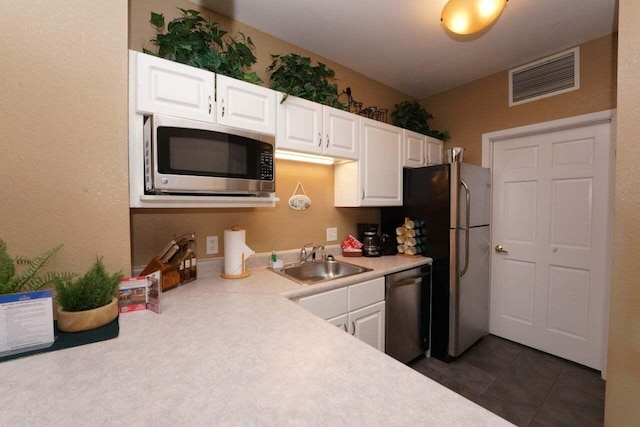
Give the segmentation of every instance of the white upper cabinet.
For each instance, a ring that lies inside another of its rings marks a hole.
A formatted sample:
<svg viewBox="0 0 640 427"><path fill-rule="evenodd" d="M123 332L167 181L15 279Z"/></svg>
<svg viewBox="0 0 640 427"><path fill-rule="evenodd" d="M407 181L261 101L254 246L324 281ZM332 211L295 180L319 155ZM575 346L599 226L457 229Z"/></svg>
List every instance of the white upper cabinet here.
<svg viewBox="0 0 640 427"><path fill-rule="evenodd" d="M408 167L421 167L427 165L427 149L426 136L419 133L407 130L403 130L404 140L404 145L403 166Z"/></svg>
<svg viewBox="0 0 640 427"><path fill-rule="evenodd" d="M330 156L346 159L358 160L359 136L359 123L357 115L333 107L323 106L323 118L324 154Z"/></svg>
<svg viewBox="0 0 640 427"><path fill-rule="evenodd" d="M217 75L217 123L223 125L275 135L276 131L277 92L270 89L236 79L221 75Z"/></svg>
<svg viewBox="0 0 640 427"><path fill-rule="evenodd" d="M427 159L428 165L432 165L441 164L443 160L443 141L432 137L428 136L426 137L427 149Z"/></svg>
<svg viewBox="0 0 640 427"><path fill-rule="evenodd" d="M354 114L297 97L289 96L285 101L279 104L278 121L278 133L276 141L277 148L306 153L322 155L354 160L358 159L358 116ZM280 99L284 95L280 94Z"/></svg>
<svg viewBox="0 0 640 427"><path fill-rule="evenodd" d="M322 105L308 100L292 96L288 96L284 102L280 102L284 94L279 94L278 101L278 130L276 140L276 148L315 154L322 154L323 149L322 142L322 122L323 114Z"/></svg>
<svg viewBox="0 0 640 427"><path fill-rule="evenodd" d="M136 110L141 113L151 114L156 113L210 122L215 122L215 107L214 103L215 83L215 74L210 72L150 55L131 51L130 56L130 61L135 61L136 79Z"/></svg>
<svg viewBox="0 0 640 427"><path fill-rule="evenodd" d="M360 138L359 161L334 165L335 176L334 183L335 207L382 206L402 206L402 156L403 134L402 129L397 127L366 118L360 117Z"/></svg>
<svg viewBox="0 0 640 427"><path fill-rule="evenodd" d="M406 167L419 167L438 164L442 163L443 142L438 139L408 130L404 130L404 144L403 165Z"/></svg>

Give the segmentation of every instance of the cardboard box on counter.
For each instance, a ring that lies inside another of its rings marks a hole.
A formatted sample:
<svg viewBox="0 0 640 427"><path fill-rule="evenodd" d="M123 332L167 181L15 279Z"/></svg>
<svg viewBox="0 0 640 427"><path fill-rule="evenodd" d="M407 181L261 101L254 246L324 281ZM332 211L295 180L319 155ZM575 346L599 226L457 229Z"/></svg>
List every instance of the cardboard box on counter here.
<svg viewBox="0 0 640 427"><path fill-rule="evenodd" d="M161 289L160 285L161 281L161 274L159 270L150 274L144 276L123 278L120 282L118 295L119 307L120 313L150 309L159 314Z"/></svg>

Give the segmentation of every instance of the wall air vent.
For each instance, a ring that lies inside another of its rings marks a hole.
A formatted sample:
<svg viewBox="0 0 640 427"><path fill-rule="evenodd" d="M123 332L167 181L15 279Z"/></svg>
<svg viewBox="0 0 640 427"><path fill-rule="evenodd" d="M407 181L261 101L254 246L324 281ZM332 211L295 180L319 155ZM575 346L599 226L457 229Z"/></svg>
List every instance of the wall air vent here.
<svg viewBox="0 0 640 427"><path fill-rule="evenodd" d="M513 106L551 96L579 89L580 83L579 46L570 50L553 55L509 71L509 105Z"/></svg>

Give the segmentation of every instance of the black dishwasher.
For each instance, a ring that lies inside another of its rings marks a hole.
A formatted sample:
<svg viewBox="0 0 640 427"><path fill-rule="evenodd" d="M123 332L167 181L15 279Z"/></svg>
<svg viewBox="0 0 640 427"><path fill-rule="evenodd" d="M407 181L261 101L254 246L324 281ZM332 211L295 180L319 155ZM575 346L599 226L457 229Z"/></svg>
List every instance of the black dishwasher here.
<svg viewBox="0 0 640 427"><path fill-rule="evenodd" d="M406 363L424 355L429 347L431 270L430 264L416 268L403 271L386 276L385 280L386 322L385 333L386 337L385 353L401 362Z"/></svg>

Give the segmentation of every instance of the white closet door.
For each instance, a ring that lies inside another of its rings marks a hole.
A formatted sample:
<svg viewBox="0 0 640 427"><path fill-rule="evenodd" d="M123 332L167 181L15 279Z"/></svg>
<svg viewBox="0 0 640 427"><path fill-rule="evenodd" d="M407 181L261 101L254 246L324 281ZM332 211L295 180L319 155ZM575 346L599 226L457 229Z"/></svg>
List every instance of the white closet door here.
<svg viewBox="0 0 640 427"><path fill-rule="evenodd" d="M607 251L611 156L610 123L601 123L525 136L494 142L492 179L493 191L492 246L490 331L494 334L597 369L602 369L607 280Z"/></svg>

